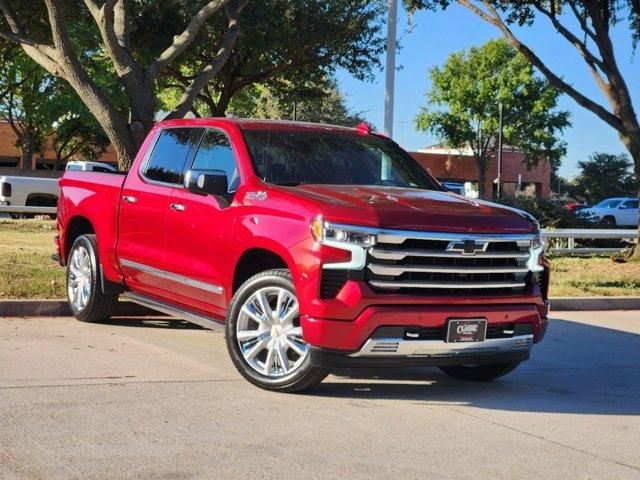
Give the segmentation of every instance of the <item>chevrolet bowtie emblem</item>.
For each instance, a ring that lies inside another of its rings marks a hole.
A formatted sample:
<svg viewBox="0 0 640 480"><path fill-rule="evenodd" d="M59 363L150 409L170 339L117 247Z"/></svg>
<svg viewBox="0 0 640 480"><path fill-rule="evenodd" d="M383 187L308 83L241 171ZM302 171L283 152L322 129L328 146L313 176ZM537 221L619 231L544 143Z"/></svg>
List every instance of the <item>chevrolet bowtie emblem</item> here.
<svg viewBox="0 0 640 480"><path fill-rule="evenodd" d="M488 242L473 240L465 240L463 241L453 241L449 243L446 250L449 252L458 252L464 255L474 255L479 252L484 252L488 246Z"/></svg>

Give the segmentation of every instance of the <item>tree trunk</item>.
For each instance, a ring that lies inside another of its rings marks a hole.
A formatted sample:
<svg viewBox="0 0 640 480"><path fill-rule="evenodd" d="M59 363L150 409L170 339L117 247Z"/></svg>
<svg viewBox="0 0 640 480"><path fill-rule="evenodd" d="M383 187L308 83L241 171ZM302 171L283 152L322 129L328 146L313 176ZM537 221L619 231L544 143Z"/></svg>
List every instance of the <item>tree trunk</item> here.
<svg viewBox="0 0 640 480"><path fill-rule="evenodd" d="M632 134L620 134L620 138L631 155L634 165L634 171L636 179L636 183L638 194L638 198L640 198L640 130L636 133ZM639 220L638 229L638 238L636 247L631 257L635 261L640 261L640 248L637 247L640 245L640 222Z"/></svg>
<svg viewBox="0 0 640 480"><path fill-rule="evenodd" d="M32 133L28 130L21 136L20 140L22 157L22 169L27 170L32 170L32 162L34 153L33 144L33 140Z"/></svg>

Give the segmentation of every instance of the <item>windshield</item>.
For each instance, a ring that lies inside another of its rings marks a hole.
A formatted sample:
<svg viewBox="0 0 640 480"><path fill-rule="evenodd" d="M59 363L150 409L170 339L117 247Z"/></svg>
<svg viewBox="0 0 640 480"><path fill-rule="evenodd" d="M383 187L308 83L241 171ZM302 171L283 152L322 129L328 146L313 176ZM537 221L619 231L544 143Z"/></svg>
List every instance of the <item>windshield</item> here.
<svg viewBox="0 0 640 480"><path fill-rule="evenodd" d="M249 149L255 171L258 176L268 183L293 186L303 184L377 185L403 187L432 190L442 190L438 183L423 170L410 156L391 141L374 135L360 135L342 132L337 132L274 130L244 130L244 137Z"/></svg>
<svg viewBox="0 0 640 480"><path fill-rule="evenodd" d="M621 200L605 200L595 205L594 209L595 208L615 208L623 201Z"/></svg>

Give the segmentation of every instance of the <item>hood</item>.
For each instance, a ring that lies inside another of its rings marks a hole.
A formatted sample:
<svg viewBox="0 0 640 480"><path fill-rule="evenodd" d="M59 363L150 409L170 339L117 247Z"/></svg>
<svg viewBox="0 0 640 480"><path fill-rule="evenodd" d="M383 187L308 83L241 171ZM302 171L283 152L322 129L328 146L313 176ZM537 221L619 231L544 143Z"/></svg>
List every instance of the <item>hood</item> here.
<svg viewBox="0 0 640 480"><path fill-rule="evenodd" d="M273 187L290 194L309 200L320 205L324 217L328 222L397 229L442 231L460 233L529 233L537 230L535 220L528 214L519 210L489 202L471 199L449 192L431 191L393 187L334 185L301 185L294 187Z"/></svg>

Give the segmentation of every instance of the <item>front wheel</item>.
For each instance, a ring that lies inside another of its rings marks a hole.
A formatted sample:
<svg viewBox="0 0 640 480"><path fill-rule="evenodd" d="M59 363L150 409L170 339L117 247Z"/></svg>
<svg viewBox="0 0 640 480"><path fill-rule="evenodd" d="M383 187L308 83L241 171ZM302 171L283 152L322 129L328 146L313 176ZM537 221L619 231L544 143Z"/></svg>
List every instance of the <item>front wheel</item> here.
<svg viewBox="0 0 640 480"><path fill-rule="evenodd" d="M507 374L514 370L518 366L520 362L513 362L511 363L480 365L466 365L441 367L439 369L448 375L458 379L470 381L489 381Z"/></svg>
<svg viewBox="0 0 640 480"><path fill-rule="evenodd" d="M304 341L299 319L298 303L290 272L283 269L274 269L257 274L245 282L234 295L226 322L226 341L228 350L235 367L250 382L263 389L285 392L295 392L310 388L320 383L329 374L328 370L311 366L308 344Z"/></svg>
<svg viewBox="0 0 640 480"><path fill-rule="evenodd" d="M66 277L68 301L73 316L82 321L89 322L97 322L109 319L116 305L118 295L103 293L100 282L100 265L95 235L89 234L78 237L72 245L67 263L67 273Z"/></svg>

